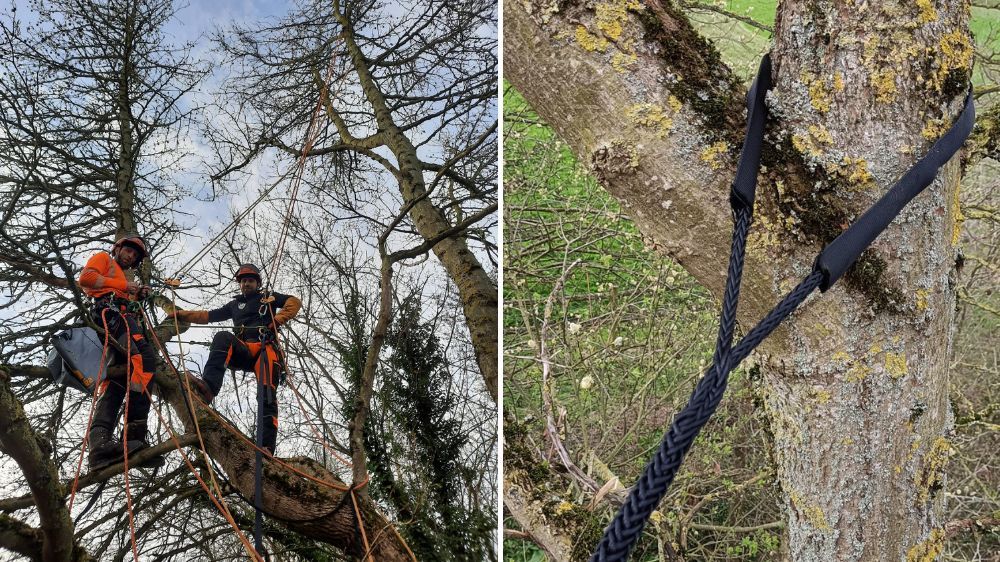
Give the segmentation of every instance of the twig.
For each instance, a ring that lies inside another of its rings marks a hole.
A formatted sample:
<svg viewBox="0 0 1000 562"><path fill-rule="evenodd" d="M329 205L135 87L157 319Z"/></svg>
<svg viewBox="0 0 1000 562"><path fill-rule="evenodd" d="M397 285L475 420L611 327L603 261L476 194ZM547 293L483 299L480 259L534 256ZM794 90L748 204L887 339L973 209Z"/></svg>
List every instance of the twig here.
<svg viewBox="0 0 1000 562"><path fill-rule="evenodd" d="M709 11L717 13L729 18L737 20L753 27L767 32L772 35L774 31L773 27L762 23L747 16L743 16L714 5L697 2L680 2L681 6L686 10L705 11Z"/></svg>

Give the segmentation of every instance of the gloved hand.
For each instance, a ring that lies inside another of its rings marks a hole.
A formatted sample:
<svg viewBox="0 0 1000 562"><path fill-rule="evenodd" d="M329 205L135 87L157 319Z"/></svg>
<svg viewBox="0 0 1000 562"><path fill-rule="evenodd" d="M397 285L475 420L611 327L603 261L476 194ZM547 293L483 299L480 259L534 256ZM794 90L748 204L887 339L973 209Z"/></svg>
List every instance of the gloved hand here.
<svg viewBox="0 0 1000 562"><path fill-rule="evenodd" d="M176 318L179 322L199 323L203 323L207 322L207 311L174 309L174 311L167 314L168 318Z"/></svg>

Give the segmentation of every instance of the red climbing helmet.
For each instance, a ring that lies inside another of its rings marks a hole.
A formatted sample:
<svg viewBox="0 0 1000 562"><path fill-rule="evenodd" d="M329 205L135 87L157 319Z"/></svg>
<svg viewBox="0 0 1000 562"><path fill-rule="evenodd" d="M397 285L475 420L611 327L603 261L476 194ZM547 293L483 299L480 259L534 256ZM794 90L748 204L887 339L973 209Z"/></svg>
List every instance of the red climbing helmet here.
<svg viewBox="0 0 1000 562"><path fill-rule="evenodd" d="M256 278L259 284L262 281L260 269L256 266L248 263L240 265L235 275L235 280L238 282L242 277L249 276L257 277Z"/></svg>
<svg viewBox="0 0 1000 562"><path fill-rule="evenodd" d="M116 254L122 247L126 245L132 248L138 253L138 257L135 263L137 267L139 263L148 256L148 250L145 242L142 237L135 235L129 235L121 238L114 243L112 249L112 254Z"/></svg>

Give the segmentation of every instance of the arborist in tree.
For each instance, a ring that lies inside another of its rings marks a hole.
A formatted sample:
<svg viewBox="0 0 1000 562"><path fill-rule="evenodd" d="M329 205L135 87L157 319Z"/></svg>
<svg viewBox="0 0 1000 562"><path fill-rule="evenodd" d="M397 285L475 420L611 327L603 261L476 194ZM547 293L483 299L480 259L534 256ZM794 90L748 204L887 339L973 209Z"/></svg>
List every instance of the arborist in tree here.
<svg viewBox="0 0 1000 562"><path fill-rule="evenodd" d="M276 389L285 363L275 340L276 330L296 315L302 304L297 297L273 292L263 293L260 270L253 264L242 264L234 275L242 293L228 303L214 310L179 310L174 313L178 320L200 324L232 320L235 327L235 333L225 331L217 333L214 337L203 373L203 380L191 378L206 402L210 403L221 389L226 366L255 374L264 396L259 403L262 424L262 447L274 455L278 423Z"/></svg>
<svg viewBox="0 0 1000 562"><path fill-rule="evenodd" d="M114 431L127 394L127 416L123 438L127 440L128 455L132 455L149 446L147 439L147 418L150 407L148 388L153 376L155 357L152 346L146 340L139 317L138 301L148 296L149 288L126 278L125 270L138 268L144 258L148 256L147 246L142 238L132 234L115 241L110 254L102 251L90 257L77 281L88 296L94 298L90 316L98 326L102 328L127 351L126 378L117 380L105 379L100 385L101 396L97 402L89 436L89 466L92 471L121 461L124 455L122 442L114 438ZM161 466L164 461L160 456L147 462L145 466ZM120 351L110 350L122 359Z"/></svg>

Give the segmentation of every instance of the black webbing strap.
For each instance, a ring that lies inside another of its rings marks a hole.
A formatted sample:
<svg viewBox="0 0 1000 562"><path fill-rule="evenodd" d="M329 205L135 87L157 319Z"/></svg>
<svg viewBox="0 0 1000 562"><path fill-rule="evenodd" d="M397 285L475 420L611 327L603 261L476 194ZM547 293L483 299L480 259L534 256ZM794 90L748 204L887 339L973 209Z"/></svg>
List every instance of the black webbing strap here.
<svg viewBox="0 0 1000 562"><path fill-rule="evenodd" d="M765 102L766 93L771 89L771 63L769 55L765 55L761 61L757 75L747 95L748 121L746 134L730 196L732 208L747 207L752 209L754 203L764 130L767 118L767 108Z"/></svg>
<svg viewBox="0 0 1000 562"><path fill-rule="evenodd" d="M731 253L713 363L698 383L687 405L677 414L659 447L609 526L590 560L594 562L622 561L626 559L653 510L659 505L695 438L721 402L728 380L728 374L817 288L827 289L832 285L907 203L933 180L938 170L961 146L971 130L974 117L971 95L967 98L963 113L951 128L912 169L867 212L825 249L817 259L812 272L779 302L735 347L731 347L746 244L751 217L767 110L764 101L770 82L771 66L769 56L764 56L755 81L748 95L748 123L746 136L730 198L733 210L734 226Z"/></svg>
<svg viewBox="0 0 1000 562"><path fill-rule="evenodd" d="M946 164L962 145L975 124L975 112L971 87L962 112L944 136L936 141L926 155L910 168L896 184L852 225L825 248L817 258L814 268L823 272L824 278L819 288L824 292L830 288L911 200L928 186L936 177L939 169Z"/></svg>
<svg viewBox="0 0 1000 562"><path fill-rule="evenodd" d="M262 451L263 443L263 423L264 386L263 377L257 376L257 413L256 420L257 426L254 471L254 508L255 512L254 525L254 547L258 553L261 553L268 557L262 541L263 513L263 455ZM269 369L269 362L265 360L261 362L265 369ZM266 353L265 344L260 347Z"/></svg>

